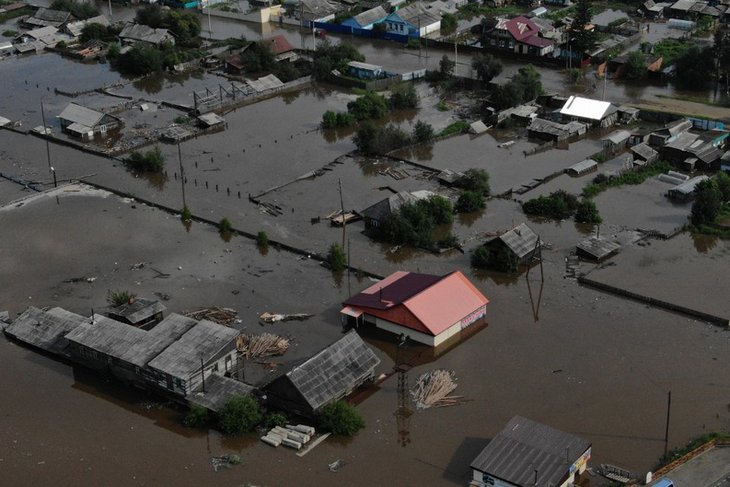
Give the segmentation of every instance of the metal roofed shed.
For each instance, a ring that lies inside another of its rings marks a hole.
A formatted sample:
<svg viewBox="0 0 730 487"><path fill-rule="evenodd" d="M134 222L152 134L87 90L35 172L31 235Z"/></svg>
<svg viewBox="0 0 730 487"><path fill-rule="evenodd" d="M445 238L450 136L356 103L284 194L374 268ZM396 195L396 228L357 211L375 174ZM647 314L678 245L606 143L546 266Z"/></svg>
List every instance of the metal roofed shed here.
<svg viewBox="0 0 730 487"><path fill-rule="evenodd" d="M470 124L470 132L475 135L478 135L483 133L487 131L489 129L488 128L484 122L480 120L478 120Z"/></svg>
<svg viewBox="0 0 730 487"><path fill-rule="evenodd" d="M488 300L469 280L462 272L456 271L442 276L402 271L398 271L346 300L340 314L345 326L370 326L398 335L406 335L412 340L429 346L436 347L453 337L457 337L462 331L485 317Z"/></svg>
<svg viewBox="0 0 730 487"><path fill-rule="evenodd" d="M253 90L260 93L269 90L271 90L282 87L284 84L281 80L274 75L270 73L269 75L259 78L256 80L250 80L246 82Z"/></svg>
<svg viewBox="0 0 730 487"><path fill-rule="evenodd" d="M588 259L600 262L614 255L620 251L621 247L619 244L602 237L592 236L580 242L576 247L577 254Z"/></svg>
<svg viewBox="0 0 730 487"><path fill-rule="evenodd" d="M61 126L64 131L70 131L74 134L95 133L105 134L109 130L119 127L123 124L120 119L112 115L85 107L74 103L69 103L63 111L57 117L60 121Z"/></svg>
<svg viewBox="0 0 730 487"><path fill-rule="evenodd" d="M188 401L192 404L200 405L211 411L218 413L233 396L248 396L252 395L256 389L250 385L235 379L214 374L206 378L205 383L205 389L204 391L202 385L188 397Z"/></svg>
<svg viewBox="0 0 730 487"><path fill-rule="evenodd" d="M157 381L159 386L180 395L186 396L201 383L201 372L207 377L215 372L223 373L233 370L233 362L236 354L235 341L240 332L236 330L203 319L194 326L148 363L148 367L158 373Z"/></svg>
<svg viewBox="0 0 730 487"><path fill-rule="evenodd" d="M114 320L144 329L150 328L161 321L166 308L160 301L143 298L135 298L130 302L114 307L110 307L104 310L106 315Z"/></svg>
<svg viewBox="0 0 730 487"><path fill-rule="evenodd" d="M218 126L223 126L225 123L225 119L217 114L213 112L209 112L198 117L198 121L205 127L208 128Z"/></svg>
<svg viewBox="0 0 730 487"><path fill-rule="evenodd" d="M473 472L472 486L483 487L498 485L507 485L519 487L547 486L562 487L573 485L575 478L584 472L591 457L591 444L586 440L520 416L515 416L510 420L502 431L495 436L470 465Z"/></svg>
<svg viewBox="0 0 730 487"><path fill-rule="evenodd" d="M519 262L525 262L530 260L533 254L538 247L539 243L539 236L529 227L525 223L521 223L520 225L506 232L487 241L485 245L489 248L493 249L497 246L504 246L516 257Z"/></svg>
<svg viewBox="0 0 730 487"><path fill-rule="evenodd" d="M268 403L287 411L311 418L323 407L346 396L366 381L373 377L375 368L381 361L353 329L341 338L301 364L269 383L265 388Z"/></svg>
<svg viewBox="0 0 730 487"><path fill-rule="evenodd" d="M589 172L594 171L598 168L598 164L595 160L591 159L586 159L569 167L564 171L571 176L580 176Z"/></svg>
<svg viewBox="0 0 730 487"><path fill-rule="evenodd" d="M27 309L8 326L4 330L5 334L17 340L42 350L67 356L66 351L69 343L65 336L83 324L88 323L88 318L67 311L60 308L53 308L47 311L32 306Z"/></svg>
<svg viewBox="0 0 730 487"><path fill-rule="evenodd" d="M709 177L705 175L701 175L690 179L674 187L667 191L667 197L674 200L686 202L692 200L694 197L694 192L698 184L701 182L709 179Z"/></svg>
<svg viewBox="0 0 730 487"><path fill-rule="evenodd" d="M630 150L634 156L634 160L641 160L644 164L653 162L657 160L659 155L657 151L651 148L647 143L643 142L634 146Z"/></svg>
<svg viewBox="0 0 730 487"><path fill-rule="evenodd" d="M582 120L586 120L604 126L612 125L616 117L617 109L609 102L574 96L570 96L559 112L562 116ZM612 115L614 115L614 120L605 120Z"/></svg>

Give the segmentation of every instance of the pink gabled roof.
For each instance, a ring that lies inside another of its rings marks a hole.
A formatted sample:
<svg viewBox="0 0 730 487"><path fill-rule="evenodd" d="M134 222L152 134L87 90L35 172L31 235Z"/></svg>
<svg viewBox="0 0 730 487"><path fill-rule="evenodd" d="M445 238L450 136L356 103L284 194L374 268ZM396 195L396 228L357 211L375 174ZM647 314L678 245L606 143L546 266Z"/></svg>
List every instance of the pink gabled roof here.
<svg viewBox="0 0 730 487"><path fill-rule="evenodd" d="M277 55L285 53L294 50L294 48L289 42L286 37L282 35L278 35L271 38L267 39L274 54Z"/></svg>
<svg viewBox="0 0 730 487"><path fill-rule="evenodd" d="M466 277L461 271L456 271L445 276L436 283L402 303L434 336L438 335L454 324L490 302Z"/></svg>
<svg viewBox="0 0 730 487"><path fill-rule="evenodd" d="M523 41L529 37L537 35L539 32L539 27L529 19L523 16L520 16L507 20L504 24L506 28L514 38L516 41Z"/></svg>

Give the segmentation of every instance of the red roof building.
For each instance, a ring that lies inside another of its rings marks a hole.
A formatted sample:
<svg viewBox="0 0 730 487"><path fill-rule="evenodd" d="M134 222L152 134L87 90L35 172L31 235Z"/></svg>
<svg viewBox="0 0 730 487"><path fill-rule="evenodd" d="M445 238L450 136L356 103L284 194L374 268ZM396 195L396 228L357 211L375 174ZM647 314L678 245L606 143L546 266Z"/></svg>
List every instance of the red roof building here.
<svg viewBox="0 0 730 487"><path fill-rule="evenodd" d="M443 276L398 271L345 301L345 306L341 311L342 315L357 325L366 324L397 334L404 334L414 341L432 346L437 346L484 317L489 300L470 282L462 272L456 271Z"/></svg>
<svg viewBox="0 0 730 487"><path fill-rule="evenodd" d="M497 18L494 28L487 32L487 43L486 47L509 50L519 54L527 54L537 56L546 56L554 51L554 41L542 36L540 27L536 23L524 16L519 16L511 19L503 18Z"/></svg>
<svg viewBox="0 0 730 487"><path fill-rule="evenodd" d="M287 60L292 61L296 60L296 53L294 52L294 48L284 35L278 35L262 41L268 45L275 56L276 61L280 61Z"/></svg>

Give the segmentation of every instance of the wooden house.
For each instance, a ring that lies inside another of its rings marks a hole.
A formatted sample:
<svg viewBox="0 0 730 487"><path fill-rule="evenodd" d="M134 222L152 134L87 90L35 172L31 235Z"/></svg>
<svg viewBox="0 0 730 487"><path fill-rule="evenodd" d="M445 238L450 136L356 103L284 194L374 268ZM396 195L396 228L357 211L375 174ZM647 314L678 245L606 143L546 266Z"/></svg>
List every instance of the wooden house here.
<svg viewBox="0 0 730 487"><path fill-rule="evenodd" d="M490 239L484 244L490 252L496 254L507 253L509 257L519 265L529 263L539 248L540 244L539 236L528 226L524 223L521 224L512 229Z"/></svg>
<svg viewBox="0 0 730 487"><path fill-rule="evenodd" d="M119 128L123 126L123 122L118 117L82 106L75 103L70 103L58 116L62 130L67 133L73 136L78 137L85 141L92 139L97 134L104 136L111 130Z"/></svg>
<svg viewBox="0 0 730 487"><path fill-rule="evenodd" d="M263 388L269 405L305 417L314 417L324 406L345 397L374 376L374 372L380 360L355 331L351 330L338 340L310 358L275 379Z"/></svg>

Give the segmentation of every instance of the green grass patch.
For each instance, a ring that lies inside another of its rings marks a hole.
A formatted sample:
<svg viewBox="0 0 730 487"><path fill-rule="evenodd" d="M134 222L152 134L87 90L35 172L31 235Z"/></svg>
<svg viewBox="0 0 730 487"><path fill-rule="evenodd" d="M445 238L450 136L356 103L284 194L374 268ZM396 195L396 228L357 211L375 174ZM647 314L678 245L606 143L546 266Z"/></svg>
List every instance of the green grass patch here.
<svg viewBox="0 0 730 487"><path fill-rule="evenodd" d="M30 7L25 7L20 9L19 9L8 12L2 13L0 15L0 22L4 22L11 19L27 15L31 15L34 13L34 9Z"/></svg>
<svg viewBox="0 0 730 487"><path fill-rule="evenodd" d="M586 198L592 198L601 192L610 188L626 185L637 185L642 183L649 178L666 172L674 168L667 161L658 161L629 172L624 173L618 176L612 177L599 182L595 180L584 188L582 194Z"/></svg>
<svg viewBox="0 0 730 487"><path fill-rule="evenodd" d="M677 59L683 56L692 46L696 44L694 41L689 41L684 39L666 38L655 44L654 45L654 55L663 57L663 66L668 66L675 63Z"/></svg>
<svg viewBox="0 0 730 487"><path fill-rule="evenodd" d="M730 434L714 432L700 436L690 441L686 445L671 450L664 456L660 460L654 470L656 470L678 459L706 443L713 440L730 441Z"/></svg>
<svg viewBox="0 0 730 487"><path fill-rule="evenodd" d="M461 134L468 132L470 125L468 122L461 120L451 124L438 133L438 137L446 137L454 135Z"/></svg>

